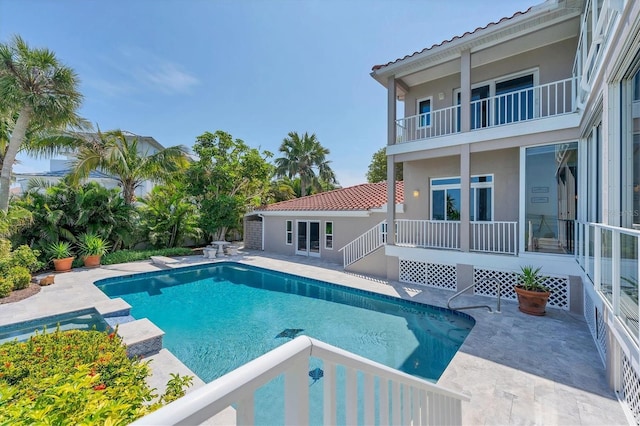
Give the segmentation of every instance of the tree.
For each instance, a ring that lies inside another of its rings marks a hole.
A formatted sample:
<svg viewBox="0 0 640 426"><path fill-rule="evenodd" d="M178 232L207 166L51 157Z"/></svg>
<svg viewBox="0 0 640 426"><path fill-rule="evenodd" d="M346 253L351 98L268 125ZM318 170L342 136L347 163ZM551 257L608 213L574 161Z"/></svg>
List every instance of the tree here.
<svg viewBox="0 0 640 426"><path fill-rule="evenodd" d="M169 147L151 155L140 151L137 137L128 136L120 130L115 130L108 132L98 132L95 138L80 148L73 163L72 179L74 183L88 177L90 172L97 169L113 176L119 182L125 203L131 206L135 201L135 191L146 180L165 182L169 180L173 174L185 169L189 165L185 147L181 146Z"/></svg>
<svg viewBox="0 0 640 426"><path fill-rule="evenodd" d="M322 181L332 185L337 183L334 171L332 170L326 157L330 153L329 149L323 147L317 139L315 134L308 135L306 132L301 136L296 132L290 132L287 138L284 139L279 149L283 156L279 158L275 159L276 173L278 177L287 177L291 179L297 176L301 179L301 196L307 195L309 188L314 189L319 192L323 191Z"/></svg>
<svg viewBox="0 0 640 426"><path fill-rule="evenodd" d="M175 247L183 244L187 238L199 238L202 232L198 226L198 214L196 205L190 201L185 188L181 181L175 183L154 187L148 195L140 200L142 204L140 208L142 231L153 246L161 248Z"/></svg>
<svg viewBox="0 0 640 426"><path fill-rule="evenodd" d="M10 186L13 166L18 152L27 138L28 130L47 128L52 129L63 129L83 122L76 113L82 101L82 96L78 90L79 81L74 71L60 63L53 52L47 49L33 49L20 37L16 35L10 44L0 44L0 114L4 119L6 127L3 132L10 135L2 156L2 166L0 172L0 210L7 212L8 208Z"/></svg>
<svg viewBox="0 0 640 426"><path fill-rule="evenodd" d="M241 139L235 139L228 133L219 130L214 133L206 132L197 138L193 148L199 160L192 164L187 173L189 193L194 196L199 207L200 221L200 228L215 240L224 240L228 229L240 229L243 214L251 208L261 205L266 201L274 168L266 160L273 155L267 151L261 152L257 149L248 147Z"/></svg>
<svg viewBox="0 0 640 426"><path fill-rule="evenodd" d="M382 182L387 180L387 160L386 149L384 147L374 153L366 175L367 181L370 183ZM395 181L403 181L403 163L398 163L396 166Z"/></svg>

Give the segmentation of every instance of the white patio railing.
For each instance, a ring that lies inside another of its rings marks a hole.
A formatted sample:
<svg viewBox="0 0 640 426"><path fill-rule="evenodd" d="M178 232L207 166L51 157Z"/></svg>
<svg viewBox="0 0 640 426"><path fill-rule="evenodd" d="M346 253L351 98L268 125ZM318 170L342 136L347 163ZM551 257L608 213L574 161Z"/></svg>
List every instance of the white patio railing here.
<svg viewBox="0 0 640 426"><path fill-rule="evenodd" d="M460 221L454 221L414 220L400 219L396 221L396 245L402 246L432 248L449 249L460 249Z"/></svg>
<svg viewBox="0 0 640 426"><path fill-rule="evenodd" d="M592 282L595 289L601 297L610 307L612 312L628 330L636 342L640 342L640 330L639 326L640 312L640 305L638 301L640 269L640 230L616 227L603 224L576 222L576 259Z"/></svg>
<svg viewBox="0 0 640 426"><path fill-rule="evenodd" d="M573 77L562 80L470 102L471 126L472 130L512 124L519 122L556 116L575 112L575 98L577 79ZM460 132L460 106L456 105L427 113L403 118L396 120L398 143L414 141L448 135Z"/></svg>
<svg viewBox="0 0 640 426"><path fill-rule="evenodd" d="M470 236L470 250L474 251L505 254L517 255L518 251L517 238L517 222L495 221L488 222L482 221L475 221L470 224L471 235Z"/></svg>
<svg viewBox="0 0 640 426"><path fill-rule="evenodd" d="M155 425L200 424L233 404L236 410L236 423L240 425L250 425L255 423L254 408L254 396L257 390L279 375L284 374L284 387L283 398L284 424L297 425L310 424L310 406L315 402L309 400L309 357L319 358L323 363L323 424L332 425L338 422L338 406L344 407L344 424L374 424L377 417L379 424L408 425L458 425L462 423L461 402L470 400L464 395L450 391L430 382L415 377L306 336L300 336L133 423L135 425ZM340 376L337 371L338 366L344 367L344 375Z"/></svg>
<svg viewBox="0 0 640 426"><path fill-rule="evenodd" d="M338 250L343 252L343 265L345 267L355 262L381 247L386 243L386 221L382 221L340 249Z"/></svg>
<svg viewBox="0 0 640 426"><path fill-rule="evenodd" d="M396 120L397 128L397 137L399 142L404 142L429 138L448 135L459 132L460 123L459 122L459 106L453 106L431 112Z"/></svg>

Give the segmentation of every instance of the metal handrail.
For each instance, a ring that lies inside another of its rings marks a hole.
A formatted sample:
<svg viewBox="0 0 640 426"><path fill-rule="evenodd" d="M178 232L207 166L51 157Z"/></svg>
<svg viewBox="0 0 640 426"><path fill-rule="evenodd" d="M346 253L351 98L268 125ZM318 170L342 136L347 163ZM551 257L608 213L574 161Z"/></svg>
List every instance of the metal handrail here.
<svg viewBox="0 0 640 426"><path fill-rule="evenodd" d="M450 305L453 299L461 295L470 289L476 286L475 282L464 289L459 291L448 299L447 304L447 309L458 310L462 310L478 308L487 308L490 313L494 313L491 307L487 305L473 305L455 308L452 308ZM495 313L501 313L501 288L500 281L495 278L487 278L479 282L485 282L492 281L496 283L497 289L497 305Z"/></svg>

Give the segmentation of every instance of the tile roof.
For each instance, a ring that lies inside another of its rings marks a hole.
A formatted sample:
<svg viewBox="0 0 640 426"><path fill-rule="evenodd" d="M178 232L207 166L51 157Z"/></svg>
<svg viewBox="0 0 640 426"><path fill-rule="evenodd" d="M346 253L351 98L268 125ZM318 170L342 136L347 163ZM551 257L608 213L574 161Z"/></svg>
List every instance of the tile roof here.
<svg viewBox="0 0 640 426"><path fill-rule="evenodd" d="M404 60L428 51L432 49L452 42L456 40L464 38L466 36L473 34L477 32L499 24L505 21L507 21L519 16L523 15L532 10L532 6L525 11L519 11L515 13L509 17L504 17L496 22L492 22L488 24L483 27L479 27L474 30L470 32L468 31L460 36L455 36L450 39L446 40L423 49L421 51L417 51L410 55L407 55L401 58L388 62L385 64L375 65L372 67L372 71L375 71Z"/></svg>
<svg viewBox="0 0 640 426"><path fill-rule="evenodd" d="M379 208L387 203L387 182L381 182L379 183L368 183L321 193L304 197L272 204L258 208L256 211L358 211ZM403 203L404 199L403 189L404 187L403 182L396 182L396 203Z"/></svg>

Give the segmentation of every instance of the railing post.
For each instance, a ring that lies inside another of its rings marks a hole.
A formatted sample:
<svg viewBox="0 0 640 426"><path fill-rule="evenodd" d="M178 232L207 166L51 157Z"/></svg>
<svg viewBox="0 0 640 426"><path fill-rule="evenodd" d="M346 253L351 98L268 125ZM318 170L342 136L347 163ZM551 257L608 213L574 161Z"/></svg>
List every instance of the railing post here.
<svg viewBox="0 0 640 426"><path fill-rule="evenodd" d="M594 281L593 279L595 290L599 292L601 291L601 257L602 253L601 248L601 228L597 227L594 227Z"/></svg>
<svg viewBox="0 0 640 426"><path fill-rule="evenodd" d="M612 257L611 255L612 266L611 264L612 293L613 311L616 316L620 315L620 263L621 259L620 256L620 233L616 230L611 230L612 235L611 242L612 246L611 249Z"/></svg>
<svg viewBox="0 0 640 426"><path fill-rule="evenodd" d="M309 404L308 363L308 358L300 358L295 360L290 368L285 374L285 424L296 425L307 425L309 422Z"/></svg>

